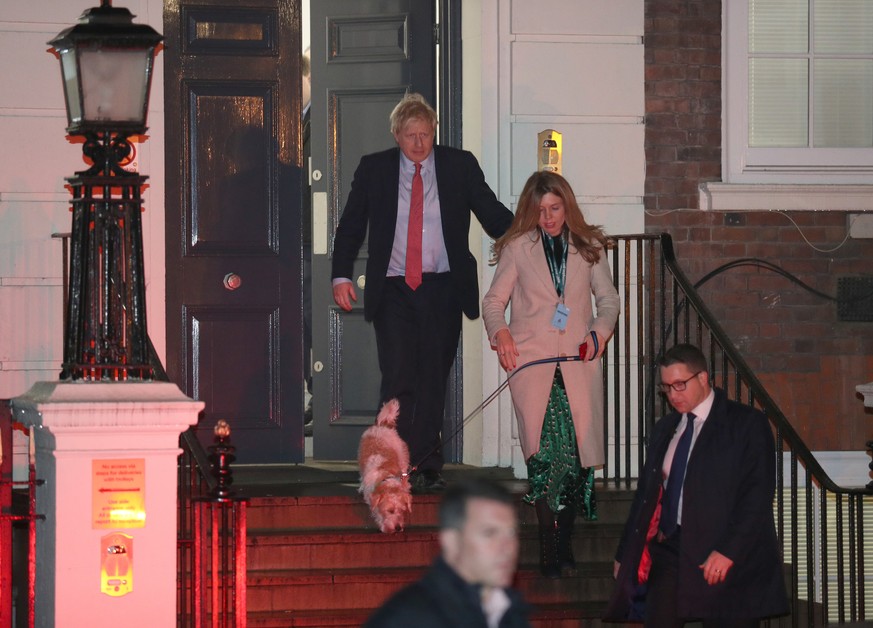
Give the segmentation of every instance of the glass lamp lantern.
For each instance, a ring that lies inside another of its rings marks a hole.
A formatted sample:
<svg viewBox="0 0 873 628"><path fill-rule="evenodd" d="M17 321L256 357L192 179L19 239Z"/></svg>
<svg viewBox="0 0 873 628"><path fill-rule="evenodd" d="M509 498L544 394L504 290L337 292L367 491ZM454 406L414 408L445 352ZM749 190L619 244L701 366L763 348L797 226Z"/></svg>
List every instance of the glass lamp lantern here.
<svg viewBox="0 0 873 628"><path fill-rule="evenodd" d="M155 377L145 318L145 290L141 214L143 210L142 188L147 177L122 167L133 151L129 136L144 134L155 49L163 37L148 25L135 25L128 9L114 8L105 0L99 7L86 10L75 24L50 41L60 59L68 121L67 133L86 137L81 150L93 166L66 179L73 194L68 303L64 323L64 359L60 378L93 381L147 380Z"/></svg>
<svg viewBox="0 0 873 628"><path fill-rule="evenodd" d="M146 129L146 120L155 49L163 37L149 26L132 23L133 16L128 9L111 7L108 0L103 0L101 6L86 10L75 25L64 30L49 42L60 56L68 120L67 132L74 136L108 132L129 135L143 133Z"/></svg>

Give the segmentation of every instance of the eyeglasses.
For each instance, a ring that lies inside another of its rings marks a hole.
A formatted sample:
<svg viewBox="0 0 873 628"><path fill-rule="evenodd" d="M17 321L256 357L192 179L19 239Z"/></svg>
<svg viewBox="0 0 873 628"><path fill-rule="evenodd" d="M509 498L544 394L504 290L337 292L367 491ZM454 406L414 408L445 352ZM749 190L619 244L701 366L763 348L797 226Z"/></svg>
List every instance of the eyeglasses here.
<svg viewBox="0 0 873 628"><path fill-rule="evenodd" d="M682 380L671 383L659 383L658 385L662 393L668 393L671 389L677 392L681 392L685 390L689 381L690 381L698 375L704 371L698 371L691 376L685 380Z"/></svg>

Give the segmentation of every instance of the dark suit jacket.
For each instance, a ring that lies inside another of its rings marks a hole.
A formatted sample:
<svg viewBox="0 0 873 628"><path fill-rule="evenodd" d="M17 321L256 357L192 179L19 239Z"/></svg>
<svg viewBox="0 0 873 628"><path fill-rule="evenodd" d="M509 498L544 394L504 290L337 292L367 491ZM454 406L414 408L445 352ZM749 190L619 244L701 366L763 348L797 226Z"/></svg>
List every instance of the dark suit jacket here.
<svg viewBox="0 0 873 628"><path fill-rule="evenodd" d="M679 564L678 608L681 617L694 618L732 617L739 618L757 618L785 614L788 610L782 571L782 560L774 526L773 507L776 456L773 436L766 417L757 410L727 399L723 391L716 388L714 403L689 457L684 487ZM606 618L617 621L626 617L631 595L636 586L637 568L645 543L645 535L658 502L664 456L682 415L672 412L656 423L650 439L645 466L616 556L622 566ZM713 549L735 561L724 582L714 586L707 585L699 568Z"/></svg>
<svg viewBox="0 0 873 628"><path fill-rule="evenodd" d="M439 557L421 580L406 587L393 596L368 619L363 628L444 628L450 626L454 628L487 628L487 623L475 590L467 584ZM531 628L527 618L529 608L516 591L507 589L511 604L499 624L500 628Z"/></svg>
<svg viewBox="0 0 873 628"><path fill-rule="evenodd" d="M335 235L331 277L352 278L354 261L369 229L365 297L365 319L372 320L378 308L392 251L397 215L400 150L396 148L364 156L355 173L351 189ZM496 197L485 181L483 172L474 156L469 152L446 147L433 146L443 234L453 281L464 313L471 319L479 316L479 296L477 264L468 247L471 210L490 236L496 238L502 235L512 222L513 215Z"/></svg>

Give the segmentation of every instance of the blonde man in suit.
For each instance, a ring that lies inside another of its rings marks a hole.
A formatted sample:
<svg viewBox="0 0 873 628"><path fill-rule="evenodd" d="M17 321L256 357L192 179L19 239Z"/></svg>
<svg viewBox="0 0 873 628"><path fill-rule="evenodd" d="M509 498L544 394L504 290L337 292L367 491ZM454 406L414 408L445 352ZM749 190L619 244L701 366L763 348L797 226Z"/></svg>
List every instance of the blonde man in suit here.
<svg viewBox="0 0 873 628"><path fill-rule="evenodd" d="M335 235L332 273L334 302L342 309L350 312L358 297L351 280L354 264L364 238L368 237L364 313L365 319L373 322L382 377L380 394L382 403L396 397L401 402L397 430L409 446L411 462L417 467L410 478L414 492L433 492L445 489L441 435L448 376L457 350L463 314L474 320L479 314L478 267L469 249L470 216L475 216L490 237L500 237L514 217L492 192L475 157L470 152L434 144L438 116L420 94L408 93L390 114L391 130L397 144L395 148L362 157ZM420 198L418 222L413 220L413 198ZM417 248L414 257L407 254Z"/></svg>

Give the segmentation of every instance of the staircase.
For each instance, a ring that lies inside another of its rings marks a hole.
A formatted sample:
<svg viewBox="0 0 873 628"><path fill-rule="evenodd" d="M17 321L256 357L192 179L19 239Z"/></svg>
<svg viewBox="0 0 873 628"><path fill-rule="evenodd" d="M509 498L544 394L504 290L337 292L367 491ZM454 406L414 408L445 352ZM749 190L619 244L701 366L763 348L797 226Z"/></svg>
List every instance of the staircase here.
<svg viewBox="0 0 873 628"><path fill-rule="evenodd" d="M393 535L381 534L371 520L366 507L348 484L336 484L335 495L309 495L286 497L252 497L248 509L248 571L247 592L248 626L253 628L306 627L360 627L370 613L398 589L420 577L438 553L437 530L438 495L415 496L411 520L404 532ZM633 492L609 487L598 485L598 522L577 521L573 544L578 567L574 575L557 580L545 579L539 574L537 524L533 508L519 502L521 546L519 570L514 583L533 607L532 624L539 628L597 627L612 589L613 556ZM520 498L527 483L513 480L508 473L502 481ZM446 474L448 481L476 471L455 470Z"/></svg>
<svg viewBox="0 0 873 628"><path fill-rule="evenodd" d="M873 619L873 577L869 573L869 530L865 536L864 518L873 508L873 489L839 486L832 481L678 266L669 234L616 235L609 256L614 280L622 296L622 317L603 357L606 462L599 471L600 522L589 524L578 521L574 547L580 567L577 575L554 582L538 576L536 526L532 509L521 507L522 557L516 585L535 608L535 626L597 626L612 585L612 555L629 505L630 491L613 488L630 486L643 462L645 440L655 420L667 411L666 401L657 395L656 362L663 349L678 342L695 342L709 357L712 383L728 392L728 398L759 407L770 420L776 440L777 471L775 508L777 534L782 542L792 616L766 622L766 626L827 626ZM357 626L393 592L421 575L436 552L436 497L417 497L408 530L390 537L377 533L355 489L357 471L349 467L338 474L335 469L303 490L286 492L297 480L287 470L270 482L258 482L258 492L239 492L251 500L248 531L248 624L254 626ZM190 539L183 532L179 542L181 573L189 573ZM180 473L180 486L195 477L193 496L202 494L197 484L206 475L193 473ZM192 450L190 456L200 470L209 468L204 455Z"/></svg>

